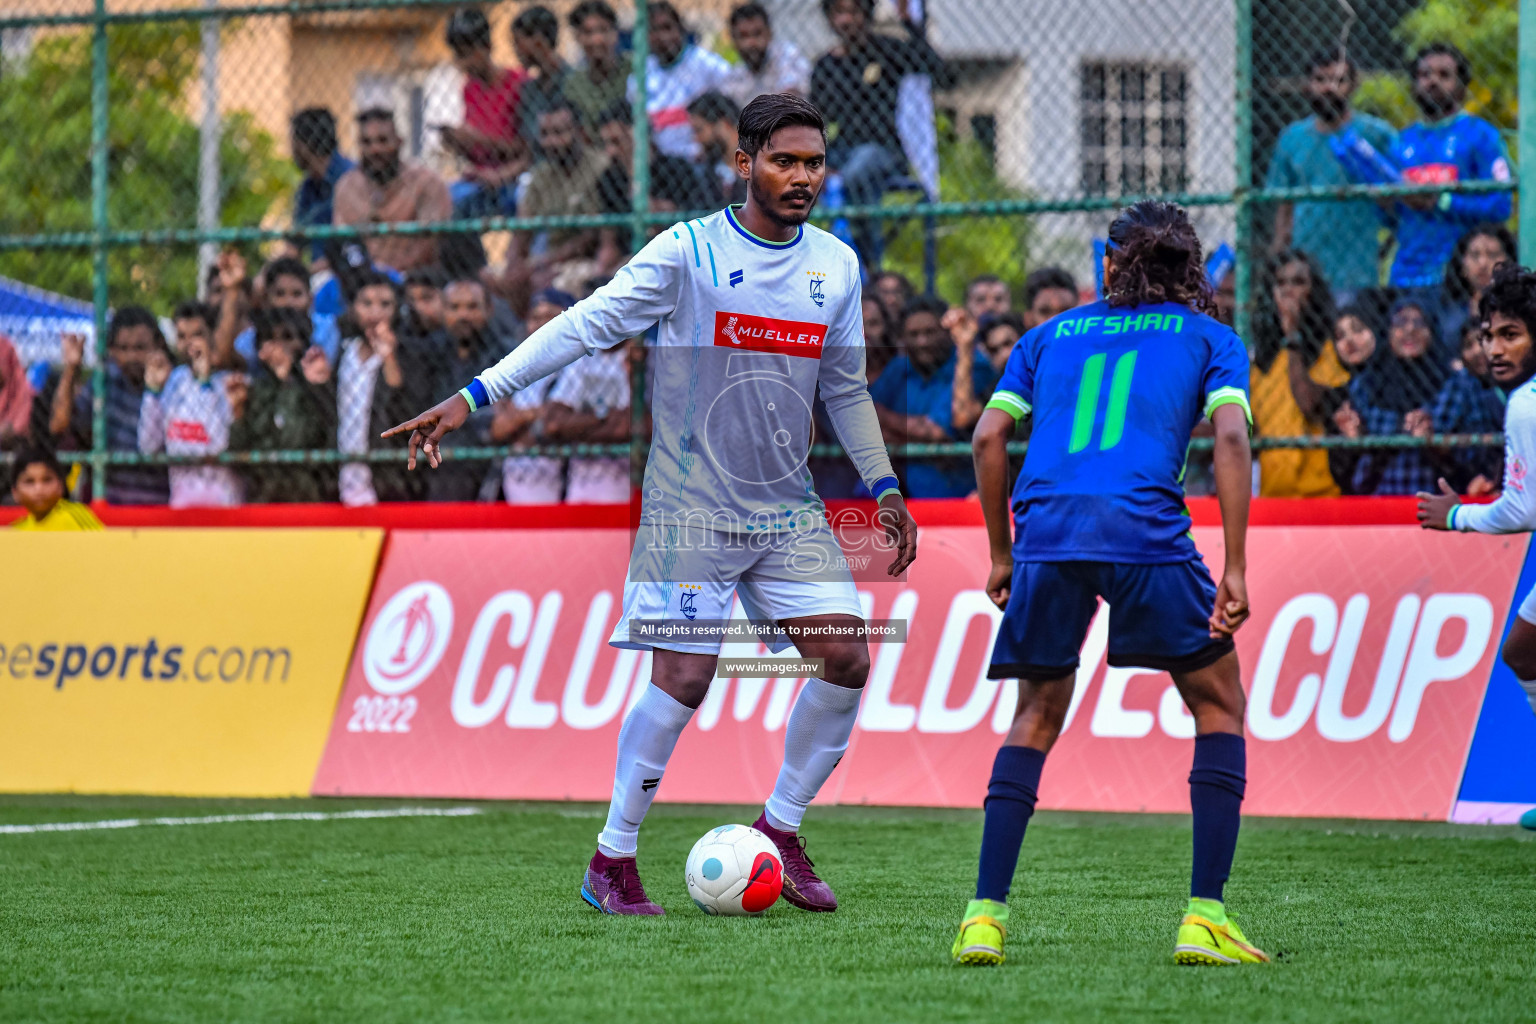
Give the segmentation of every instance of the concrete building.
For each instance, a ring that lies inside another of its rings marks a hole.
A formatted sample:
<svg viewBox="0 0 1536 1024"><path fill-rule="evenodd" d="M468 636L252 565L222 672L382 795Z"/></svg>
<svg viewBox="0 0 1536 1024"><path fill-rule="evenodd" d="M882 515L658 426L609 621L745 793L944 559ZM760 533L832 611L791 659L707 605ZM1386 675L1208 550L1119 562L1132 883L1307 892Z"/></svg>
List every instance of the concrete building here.
<svg viewBox="0 0 1536 1024"><path fill-rule="evenodd" d="M1028 0L944 0L930 4L929 41L956 66L957 87L935 95L935 105L962 137L978 138L992 150L999 178L1031 198L1052 199L1158 191L1226 192L1235 184L1235 26L1232 0ZM1038 215L1031 265L1058 261L1091 281L1090 238L1104 234L1106 213ZM778 30L813 55L826 51L835 41L816 0L780 0L772 5ZM1229 207L1195 209L1196 223L1209 249L1231 237L1234 221ZM876 18L890 26L895 12L889 0L879 0Z"/></svg>

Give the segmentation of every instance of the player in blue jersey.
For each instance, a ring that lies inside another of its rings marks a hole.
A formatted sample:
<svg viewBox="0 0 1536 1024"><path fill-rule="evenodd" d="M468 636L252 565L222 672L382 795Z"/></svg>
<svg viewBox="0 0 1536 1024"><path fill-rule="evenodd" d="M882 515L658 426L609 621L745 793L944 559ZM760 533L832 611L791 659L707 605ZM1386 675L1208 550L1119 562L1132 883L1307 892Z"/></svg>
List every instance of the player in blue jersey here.
<svg viewBox="0 0 1536 1024"><path fill-rule="evenodd" d="M1402 131L1393 154L1405 184L1444 184L1482 180L1506 182L1512 178L1507 152L1497 127L1463 110L1472 71L1466 57L1452 44L1434 43L1417 52L1412 63L1413 97L1426 118ZM1435 288L1441 283L1445 266L1462 234L1481 222L1503 222L1511 216L1511 193L1458 194L1450 191L1405 197L1398 204L1397 252L1391 271L1391 284L1397 288Z"/></svg>
<svg viewBox="0 0 1536 1024"><path fill-rule="evenodd" d="M1245 783L1244 698L1232 636L1249 616L1245 579L1245 539L1251 482L1247 354L1237 334L1208 315L1215 309L1197 237L1184 210L1171 204L1145 200L1126 209L1111 224L1104 271L1106 299L1062 314L1025 334L1014 349L973 436L974 459L991 548L988 594L1004 611L988 672L989 678L1019 678L1019 708L989 780L976 898L968 906L951 954L958 963L1000 964L1008 914L1006 901L1047 754L1061 731L1072 698L1081 647L1101 597L1111 608L1108 663L1168 670L1195 719L1197 736L1190 784L1194 829L1191 899L1174 951L1179 964L1233 964L1268 960L1232 923L1221 902L1235 847ZM1181 484L1191 430L1207 415L1215 428L1214 470L1224 529L1225 569L1218 587L1193 543ZM1012 496L1017 533L1010 537L1007 442L1024 416L1033 417L1029 448Z"/></svg>

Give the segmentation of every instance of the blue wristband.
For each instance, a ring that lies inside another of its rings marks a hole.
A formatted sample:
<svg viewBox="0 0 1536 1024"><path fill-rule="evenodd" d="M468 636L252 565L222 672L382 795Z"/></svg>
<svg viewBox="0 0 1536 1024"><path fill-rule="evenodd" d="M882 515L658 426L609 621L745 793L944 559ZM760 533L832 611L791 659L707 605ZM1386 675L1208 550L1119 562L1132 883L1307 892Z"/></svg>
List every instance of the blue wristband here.
<svg viewBox="0 0 1536 1024"><path fill-rule="evenodd" d="M464 397L472 412L486 407L492 403L482 382L476 377L464 388L459 391L460 396Z"/></svg>

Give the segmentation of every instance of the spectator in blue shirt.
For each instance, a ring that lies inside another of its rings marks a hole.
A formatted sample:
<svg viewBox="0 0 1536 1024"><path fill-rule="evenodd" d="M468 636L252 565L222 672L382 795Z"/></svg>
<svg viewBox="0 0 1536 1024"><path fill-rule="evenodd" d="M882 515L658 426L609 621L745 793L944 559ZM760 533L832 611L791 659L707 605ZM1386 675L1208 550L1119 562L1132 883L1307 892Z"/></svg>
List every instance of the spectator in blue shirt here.
<svg viewBox="0 0 1536 1024"><path fill-rule="evenodd" d="M1268 188L1286 188L1347 185L1351 180L1329 146L1329 138L1348 127L1383 153L1390 152L1398 140L1395 130L1383 120L1354 110L1350 104L1358 82L1357 66L1333 47L1314 56L1310 62L1305 93L1314 115L1287 125L1280 136L1265 179ZM1336 305L1347 305L1356 292L1379 284L1379 217L1375 204L1365 199L1342 202L1305 202L1279 204L1276 209L1272 245L1274 254L1294 248L1313 255L1333 288Z"/></svg>
<svg viewBox="0 0 1536 1024"><path fill-rule="evenodd" d="M1412 62L1413 96L1426 119L1403 130L1393 154L1405 184L1447 185L1476 180L1507 182L1511 176L1508 154L1497 127L1462 110L1472 73L1466 57L1450 43L1435 43L1421 49ZM1449 191L1406 197L1399 202L1398 252L1391 272L1391 285L1404 289L1438 289L1457 242L1470 227L1482 222L1503 222L1512 215L1511 193L1458 194Z"/></svg>
<svg viewBox="0 0 1536 1024"><path fill-rule="evenodd" d="M306 174L296 195L293 220L296 227L329 226L333 223L333 192L337 181L356 165L338 152L335 120L329 108L318 107L302 110L293 117L291 123L291 146L294 162Z"/></svg>
<svg viewBox="0 0 1536 1024"><path fill-rule="evenodd" d="M870 389L887 443L945 443L968 440L980 411L957 420L955 416L955 379L958 361L955 342L943 324L949 306L940 298L927 295L914 297L905 305L900 322L900 335L904 351L888 365ZM906 460L906 493L914 497L964 497L975 489L974 472L969 458L924 458ZM970 359L972 388L984 404L997 379L988 360Z"/></svg>

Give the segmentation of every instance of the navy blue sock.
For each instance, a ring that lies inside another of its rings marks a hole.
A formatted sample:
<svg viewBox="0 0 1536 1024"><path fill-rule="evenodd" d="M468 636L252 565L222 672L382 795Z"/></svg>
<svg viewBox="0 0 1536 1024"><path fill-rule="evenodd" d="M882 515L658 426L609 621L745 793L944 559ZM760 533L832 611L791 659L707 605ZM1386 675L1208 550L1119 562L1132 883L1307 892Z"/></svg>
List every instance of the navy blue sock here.
<svg viewBox="0 0 1536 1024"><path fill-rule="evenodd" d="M1239 830L1241 803L1244 795L1246 758L1244 736L1224 733L1212 733L1196 736L1192 770L1189 777L1191 806L1193 814L1193 855L1191 885L1191 897L1220 901L1223 897L1223 886L1229 876Z"/></svg>
<svg viewBox="0 0 1536 1024"><path fill-rule="evenodd" d="M1022 842L1028 822L1034 811L1041 774L1046 754L1033 748L1004 745L997 753L985 803L985 822L981 849L976 898L1005 902L1013 879Z"/></svg>

